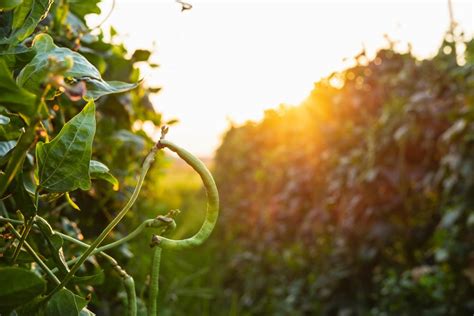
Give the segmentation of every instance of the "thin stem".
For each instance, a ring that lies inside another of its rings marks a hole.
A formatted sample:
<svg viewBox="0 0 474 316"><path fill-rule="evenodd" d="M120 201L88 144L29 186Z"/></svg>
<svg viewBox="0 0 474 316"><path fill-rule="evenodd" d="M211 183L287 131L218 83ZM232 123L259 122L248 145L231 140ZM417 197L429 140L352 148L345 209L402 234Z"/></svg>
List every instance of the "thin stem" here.
<svg viewBox="0 0 474 316"><path fill-rule="evenodd" d="M116 241L100 247L94 250L92 254L96 254L110 249L118 246L125 243L138 236L145 228L149 227L153 227L154 223L158 220L154 219L148 219L141 223L134 231L122 238Z"/></svg>
<svg viewBox="0 0 474 316"><path fill-rule="evenodd" d="M4 216L0 216L0 222L5 222L15 224L23 224L24 222L20 220L18 220L2 217Z"/></svg>
<svg viewBox="0 0 474 316"><path fill-rule="evenodd" d="M105 251L114 248L123 244L138 236L145 228L158 228L162 227L166 225L170 226L169 231L175 228L176 224L174 221L167 223L162 221L158 218L146 220L139 225L135 230L126 236L116 241L97 248L90 254L92 255L101 254ZM61 234L63 233L55 232L65 239L73 242L78 241L75 239L72 241L73 238L67 235ZM67 261L68 266L76 263L79 259L79 257Z"/></svg>
<svg viewBox="0 0 474 316"><path fill-rule="evenodd" d="M59 290L66 286L80 267L92 253L103 241L106 237L121 220L132 206L136 200L138 196L144 181L144 179L154 159L157 149L158 148L154 147L147 156L143 164L141 173L136 187L129 201L119 213L109 224L80 257L78 261L74 264L70 271L64 278L61 282L48 296L49 297L51 296Z"/></svg>
<svg viewBox="0 0 474 316"><path fill-rule="evenodd" d="M172 230L176 225L174 221L170 223L164 222L158 218L152 219L148 219L143 222L131 233L125 237L116 241L103 246L98 248L93 251L91 255L100 255L110 261L112 265L117 264L114 258L103 252L105 251L118 246L136 237L146 228L159 228L164 226L162 225L168 225L171 227L167 230ZM58 235L65 240L78 245L82 247L87 248L91 246L75 238L65 234L57 231L52 231ZM19 220L11 219L0 216L0 222L5 222L13 224L22 224L23 222ZM80 258L77 258L67 261L68 266L73 264L77 262ZM55 268L51 270L55 274L59 269Z"/></svg>
<svg viewBox="0 0 474 316"><path fill-rule="evenodd" d="M25 241L24 246L29 254L33 257L35 261L42 269L53 281L54 283L59 284L61 284L59 280L49 268L41 259L35 251L29 244L29 243ZM8 227L17 238L20 238L20 235L10 223L8 223Z"/></svg>
<svg viewBox="0 0 474 316"><path fill-rule="evenodd" d="M30 221L25 223L25 229L24 229L16 249L15 250L12 259L12 263L14 264L26 239L29 234L34 223L34 216L33 216L28 220ZM37 189L35 192L34 202L35 208L35 215L36 213L38 208L39 200L39 192Z"/></svg>
<svg viewBox="0 0 474 316"><path fill-rule="evenodd" d="M127 295L127 308L128 316L136 316L137 312L137 303L136 296L134 279L122 268L114 258L103 252L98 253L110 263L113 269L122 277ZM58 232L54 232L59 235L64 239L85 248L91 247L87 244L68 235Z"/></svg>
<svg viewBox="0 0 474 316"><path fill-rule="evenodd" d="M21 235L16 237L19 238L19 242L15 249L12 259L12 264L14 264L15 263L18 256L22 247L26 240L26 239L30 232L34 222L34 217L32 217L27 220L29 221L25 221L25 227Z"/></svg>
<svg viewBox="0 0 474 316"><path fill-rule="evenodd" d="M0 196L3 196L8 187L22 167L25 158L28 151L34 142L35 140L35 133L36 127L38 122L36 121L27 127L25 132L21 135L15 147L12 152L11 156L4 171L4 172L0 178Z"/></svg>
<svg viewBox="0 0 474 316"><path fill-rule="evenodd" d="M157 306L158 297L159 291L159 279L160 267L161 255L162 249L159 247L155 247L153 255L151 270L150 284L149 303L149 315L153 316L157 316L158 311Z"/></svg>
<svg viewBox="0 0 474 316"><path fill-rule="evenodd" d="M54 232L66 240L73 243L85 248L90 248L90 245L74 238L70 236L59 232ZM119 265L118 264L117 261L112 257L109 255L105 253L101 252L100 255L109 261L114 268ZM117 272L121 275L121 277L124 271L123 269Z"/></svg>

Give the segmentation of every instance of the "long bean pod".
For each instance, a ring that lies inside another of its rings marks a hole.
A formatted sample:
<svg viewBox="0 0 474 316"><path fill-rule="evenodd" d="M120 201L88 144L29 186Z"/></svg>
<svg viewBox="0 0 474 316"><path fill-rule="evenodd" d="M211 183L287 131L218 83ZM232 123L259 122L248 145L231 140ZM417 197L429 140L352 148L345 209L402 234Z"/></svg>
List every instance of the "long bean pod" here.
<svg viewBox="0 0 474 316"><path fill-rule="evenodd" d="M151 272L149 300L148 308L149 310L149 315L156 316L158 311L157 305L159 290L159 275L160 271L161 255L162 249L159 247L155 247L153 255Z"/></svg>
<svg viewBox="0 0 474 316"><path fill-rule="evenodd" d="M207 195L207 207L205 220L197 233L189 238L181 240L175 240L160 236L156 240L156 244L163 249L178 250L189 249L201 245L210 235L214 228L218 218L219 212L219 194L214 180L210 172L202 161L186 150L178 146L167 140L161 139L158 144L158 148L167 148L174 152L198 173L204 185Z"/></svg>

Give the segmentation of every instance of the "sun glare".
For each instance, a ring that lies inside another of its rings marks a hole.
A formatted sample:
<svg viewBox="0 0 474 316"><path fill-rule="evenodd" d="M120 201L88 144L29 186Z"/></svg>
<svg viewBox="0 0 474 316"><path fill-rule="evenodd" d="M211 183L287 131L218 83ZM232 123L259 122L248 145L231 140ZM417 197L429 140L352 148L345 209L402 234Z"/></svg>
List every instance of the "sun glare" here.
<svg viewBox="0 0 474 316"><path fill-rule="evenodd" d="M298 104L303 101L312 89L314 83L334 71L349 66L352 61L348 57L355 56L364 48L373 57L376 49L387 46L386 34L402 49L408 49L408 43L412 43L412 52L421 57L431 56L436 52L442 37L449 24L445 1L404 1L400 2L382 1L353 2L333 1L296 2L292 1L245 1L241 2L225 1L215 2L192 0L192 9L182 12L179 4L173 1L136 1L118 0L110 17L103 26L104 31L112 24L124 36L120 39L130 48L155 48L153 59L161 67L144 70L145 79L150 85L163 87L162 91L153 98L155 107L165 114L165 119L177 118L182 122L173 128L170 136L201 155L209 156L219 143L219 137L227 127L227 120L240 123L250 119L260 119L265 109L276 107L280 104ZM455 17L466 33L473 34L472 3L467 1L453 1ZM101 17L90 17L91 23L98 22L110 9L113 1L105 1L102 7L103 13ZM330 83L338 87L341 83L339 78L333 77Z"/></svg>

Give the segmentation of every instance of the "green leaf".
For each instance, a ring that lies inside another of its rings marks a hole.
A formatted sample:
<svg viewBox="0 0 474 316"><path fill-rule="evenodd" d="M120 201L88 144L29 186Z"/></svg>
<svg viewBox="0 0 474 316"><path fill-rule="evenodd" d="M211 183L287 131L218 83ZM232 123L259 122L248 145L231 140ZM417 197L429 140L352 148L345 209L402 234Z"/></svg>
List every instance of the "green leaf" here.
<svg viewBox="0 0 474 316"><path fill-rule="evenodd" d="M110 94L120 93L128 91L133 89L137 87L140 83L126 83L118 81L105 81L101 79L85 77L81 79L86 82L87 91L86 94L89 98L97 99L102 96Z"/></svg>
<svg viewBox="0 0 474 316"><path fill-rule="evenodd" d="M29 316L33 315L38 316L44 316L44 310L45 306L43 305L43 301L42 297L37 297L32 301L26 304L23 304L15 309L15 311L18 316Z"/></svg>
<svg viewBox="0 0 474 316"><path fill-rule="evenodd" d="M68 3L70 5L71 11L78 15L78 16L82 18L86 15L91 13L100 14L101 12L100 8L99 8L98 4L101 0L90 0L86 1L82 0L69 0Z"/></svg>
<svg viewBox="0 0 474 316"><path fill-rule="evenodd" d="M8 10L12 9L16 7L22 3L22 0L0 0L0 9L4 10Z"/></svg>
<svg viewBox="0 0 474 316"><path fill-rule="evenodd" d="M21 6L17 7L14 12L12 27L13 30L18 29L22 26L26 18L30 12L34 0L24 0Z"/></svg>
<svg viewBox="0 0 474 316"><path fill-rule="evenodd" d="M16 186L13 193L13 197L15 198L16 208L20 210L25 217L30 218L36 215L37 211L36 205L34 203L33 197L29 194L25 187L23 180L24 178L22 170L16 177Z"/></svg>
<svg viewBox="0 0 474 316"><path fill-rule="evenodd" d="M34 92L38 93L42 82L50 70L50 59L53 58L59 63L68 63L72 60L72 66L64 72L64 76L74 83L81 81L85 82L87 90L86 97L96 99L102 96L115 93L125 92L137 87L138 83L133 84L114 81L107 82L103 80L98 70L82 55L67 48L61 47L57 47L50 36L46 34L40 34L35 37L33 44L33 48L37 52L35 56L22 70L17 78L17 83L22 87Z"/></svg>
<svg viewBox="0 0 474 316"><path fill-rule="evenodd" d="M53 295L46 305L46 312L45 310L47 316L55 316L78 315L87 305L88 301L80 296L76 295L67 289L61 289Z"/></svg>
<svg viewBox="0 0 474 316"><path fill-rule="evenodd" d="M77 285L81 284L84 285L96 285L103 284L105 277L103 270L101 270L97 273L92 275L82 276L74 276L72 280L73 283Z"/></svg>
<svg viewBox="0 0 474 316"><path fill-rule="evenodd" d="M51 142L47 143L39 142L36 147L36 154L38 166L39 187L51 192L57 192L62 193L72 191L77 189L88 190L91 185L89 173L89 164L91 156L92 144L96 128L95 111L95 104L91 99L81 112L64 125L60 132Z"/></svg>
<svg viewBox="0 0 474 316"><path fill-rule="evenodd" d="M56 266L63 275L68 274L69 270L68 266L64 257L63 248L62 250L63 241L62 237L54 232L48 222L43 218L37 215L35 222L40 231L47 242L47 244L53 260L55 262Z"/></svg>
<svg viewBox="0 0 474 316"><path fill-rule="evenodd" d="M135 62L148 61L151 55L151 51L147 50L139 49L135 51L132 56L132 61Z"/></svg>
<svg viewBox="0 0 474 316"><path fill-rule="evenodd" d="M119 183L117 179L109 172L109 168L104 164L98 161L92 160L91 159L89 169L90 177L93 179L101 179L106 181L112 184L115 191L117 191L119 187Z"/></svg>
<svg viewBox="0 0 474 316"><path fill-rule="evenodd" d="M17 142L18 141L12 140L10 141L0 141L0 159L4 157L16 146Z"/></svg>
<svg viewBox="0 0 474 316"><path fill-rule="evenodd" d="M36 112L36 96L28 91L17 86L4 60L0 59L0 105L2 105L11 111L15 112L19 112L24 114L28 116L33 116Z"/></svg>
<svg viewBox="0 0 474 316"><path fill-rule="evenodd" d="M46 17L53 2L53 0L36 0L32 1L25 1L20 4L15 10L14 14L13 27L12 32L8 38L0 39L0 44L10 44L20 42L22 41L32 34L40 22Z"/></svg>
<svg viewBox="0 0 474 316"><path fill-rule="evenodd" d="M27 303L44 292L46 288L46 282L42 278L32 271L15 267L6 267L4 268L0 268L0 311L5 311Z"/></svg>
<svg viewBox="0 0 474 316"><path fill-rule="evenodd" d="M18 139L22 133L24 126L25 128L25 123L18 114L9 113L4 109L0 109L0 119L2 122L7 124L0 124L0 141L18 140Z"/></svg>

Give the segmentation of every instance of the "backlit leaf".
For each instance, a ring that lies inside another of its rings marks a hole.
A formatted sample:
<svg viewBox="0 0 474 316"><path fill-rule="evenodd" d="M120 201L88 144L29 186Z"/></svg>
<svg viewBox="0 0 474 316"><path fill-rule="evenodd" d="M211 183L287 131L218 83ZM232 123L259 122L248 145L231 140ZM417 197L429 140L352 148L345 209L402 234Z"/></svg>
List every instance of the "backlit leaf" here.
<svg viewBox="0 0 474 316"><path fill-rule="evenodd" d="M36 149L36 153L38 166L39 187L51 192L66 192L78 189L86 190L90 189L89 163L91 156L92 144L96 128L95 113L95 105L93 101L90 101L81 112L64 125L60 132L51 142L47 143L38 142Z"/></svg>
<svg viewBox="0 0 474 316"><path fill-rule="evenodd" d="M50 36L46 34L41 34L36 36L33 43L33 47L37 53L33 59L22 70L17 78L17 83L21 86L31 91L39 92L41 84L44 79L50 70L50 63L49 59L53 58L58 63L68 63L72 60L72 67L66 70L63 75L74 83L81 81L85 82L86 86L86 97L95 99L108 94L118 93L127 91L137 87L138 83L133 84L114 81L107 82L103 80L98 70L82 55L67 48L56 46Z"/></svg>
<svg viewBox="0 0 474 316"><path fill-rule="evenodd" d="M0 9L7 10L13 9L14 8L22 3L22 0L0 0Z"/></svg>
<svg viewBox="0 0 474 316"><path fill-rule="evenodd" d="M119 183L117 179L109 172L109 168L104 164L98 161L92 160L91 159L90 164L89 172L92 179L101 179L106 181L110 183L114 186L114 190L118 190L119 186Z"/></svg>

